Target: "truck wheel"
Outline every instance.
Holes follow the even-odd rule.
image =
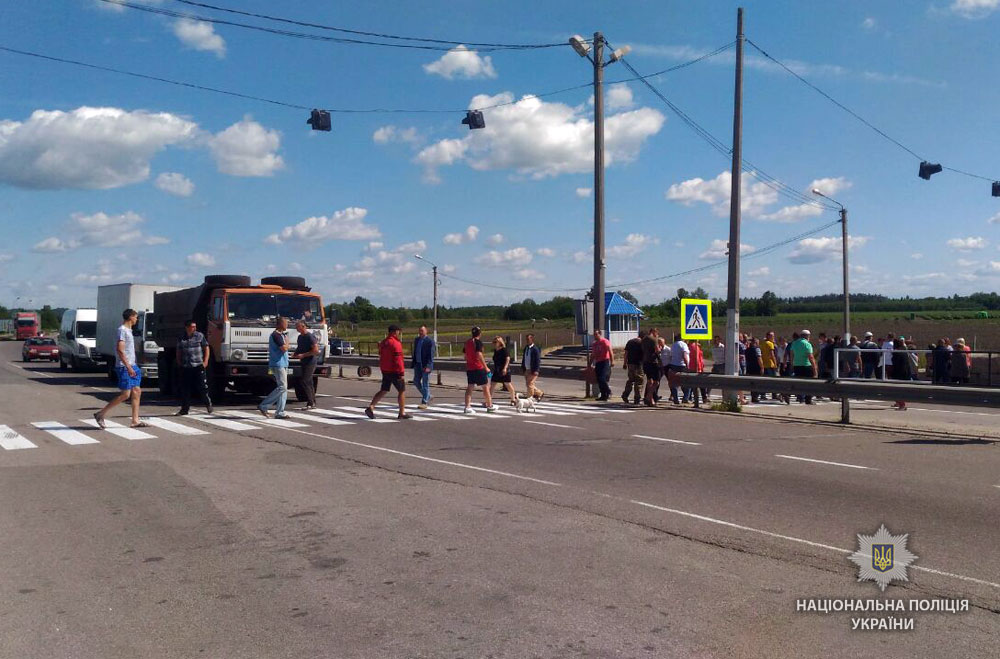
[[[274,276],[261,278],[261,285],[274,285],[291,290],[301,290],[306,291],[310,290],[306,285],[305,278],[298,276]]]
[[[210,287],[248,287],[252,284],[249,276],[241,275],[209,275],[204,278],[204,283]]]
[[[209,395],[214,404],[219,404],[224,401],[226,393],[227,381],[220,372],[220,368],[214,361],[210,361],[207,373]]]

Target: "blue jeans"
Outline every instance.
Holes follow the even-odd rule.
[[[424,404],[428,403],[432,397],[429,388],[429,383],[430,373],[425,371],[423,366],[416,366],[414,369],[414,380],[418,389],[421,394],[421,403]]]
[[[276,416],[283,416],[285,413],[285,408],[287,400],[287,375],[288,369],[285,367],[271,367],[272,374],[276,384],[275,389],[260,403],[259,408],[263,410],[268,410],[272,406],[276,406]]]

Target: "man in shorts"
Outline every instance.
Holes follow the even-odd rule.
[[[365,408],[365,415],[371,419],[375,418],[374,409],[381,399],[394,387],[397,391],[398,412],[397,419],[411,419],[412,415],[405,412],[405,362],[403,348],[400,339],[400,327],[393,324],[388,327],[387,335],[385,339],[379,343],[379,367],[382,374],[382,380],[380,389],[374,396],[369,406]]]
[[[471,338],[466,341],[463,349],[466,365],[468,387],[466,388],[464,414],[474,414],[475,410],[471,406],[472,394],[477,386],[482,387],[484,398],[484,405],[488,413],[496,412],[497,408],[492,402],[491,387],[489,383],[489,373],[483,352],[484,348],[481,339],[481,329],[477,326],[471,329]]]
[[[142,373],[136,362],[134,339],[132,329],[136,323],[138,316],[136,311],[132,309],[127,309],[122,313],[123,323],[118,329],[116,348],[116,372],[120,393],[102,409],[94,414],[94,418],[101,429],[105,429],[105,417],[113,408],[131,397],[131,428],[137,428],[149,427],[146,423],[139,418],[139,410],[141,391],[140,386]]]

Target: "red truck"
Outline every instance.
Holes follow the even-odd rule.
[[[35,312],[17,312],[15,316],[15,331],[17,340],[23,340],[35,337],[40,334],[40,316]]]

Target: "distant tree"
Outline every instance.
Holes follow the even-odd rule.
[[[617,294],[634,305],[639,306],[639,303],[636,297],[627,290],[618,290]]]
[[[708,294],[703,288],[699,286],[691,293],[692,297],[698,299],[708,299]]]
[[[761,296],[757,302],[756,315],[761,316],[776,316],[779,311],[779,300],[776,294],[770,291],[765,291]]]
[[[48,329],[55,329],[59,327],[60,323],[60,319],[56,312],[52,309],[50,305],[44,305],[40,312],[41,327]]]

